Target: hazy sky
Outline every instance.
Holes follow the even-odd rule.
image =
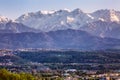
[[[98,9],[112,9],[119,10],[120,12],[120,0],[0,0],[0,15],[3,15],[9,18],[13,18],[14,19],[23,14],[23,13],[30,12],[35,12],[41,10],[57,10],[67,8],[72,10],[76,8],[80,8],[82,10],[86,12],[92,12]]]

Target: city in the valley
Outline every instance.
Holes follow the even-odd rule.
[[[37,80],[119,80],[120,78],[120,57],[119,59],[120,54],[120,50],[116,50],[92,51],[69,50],[65,50],[61,49],[62,50],[52,49],[35,49],[29,48],[31,49],[18,49],[14,50],[8,49],[1,49],[0,51],[0,74],[2,74],[1,72],[5,70],[2,69],[5,69],[9,74],[9,72],[17,74],[23,73],[22,72],[30,74]],[[112,55],[114,52],[114,56]]]

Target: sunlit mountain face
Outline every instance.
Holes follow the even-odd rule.
[[[77,9],[70,11],[71,10],[66,10],[50,11],[40,11],[33,13],[28,13],[24,14],[17,19],[16,20],[16,21],[24,24],[32,28],[39,29],[42,31],[46,32],[51,31],[57,30],[70,29],[78,29],[82,27],[84,27],[85,24],[87,24],[99,21],[104,22],[113,22],[120,23],[120,13],[119,11],[111,10],[106,10],[108,9],[102,10],[98,10],[92,13],[86,13],[79,9]]]
[[[54,11],[55,10],[49,11],[41,11],[29,13],[24,14],[16,19],[17,20],[12,20],[2,16],[0,16],[0,39],[1,37],[0,44],[0,48],[8,48],[12,49],[19,48],[41,48],[60,49],[73,49],[88,50],[115,49],[115,48],[119,49],[120,47],[120,13],[119,11],[104,9],[106,10],[98,10],[92,13],[86,13],[79,9],[75,9],[71,11],[72,10],[68,10],[64,9],[66,10],[62,10]]]

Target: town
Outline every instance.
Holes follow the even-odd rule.
[[[35,54],[39,54],[43,56],[45,56],[46,55],[42,55],[45,54],[49,55],[48,61],[50,57],[49,53],[49,51],[51,55],[53,52],[56,58],[56,56],[64,59],[63,56],[64,55],[60,52],[65,52],[64,57],[68,57],[67,53],[71,54],[66,50],[59,50],[41,49],[23,49],[15,50],[3,49],[1,50],[0,51],[0,68],[2,69],[6,68],[5,69],[11,72],[18,73],[24,72],[27,73],[32,74],[36,79],[41,80],[59,80],[57,79],[64,80],[120,80],[120,66],[119,62],[117,63],[111,63],[111,64],[106,62],[105,64],[95,63],[63,63],[61,62],[60,64],[59,59],[57,63],[54,62],[54,61],[47,63],[47,62],[45,59],[44,62],[40,62],[40,61],[37,62],[29,60],[29,58],[27,55],[28,54],[32,56],[34,56],[31,58],[30,56],[30,58],[34,60],[34,57]],[[76,53],[77,56],[78,51],[71,51],[69,52]],[[27,60],[23,59],[21,59],[25,56]],[[24,54],[25,53],[26,55],[22,56],[20,56]],[[34,55],[30,54],[30,53],[34,53]],[[53,55],[51,59],[55,57]],[[91,61],[92,61],[92,59],[88,60]],[[84,52],[82,51],[79,52],[80,55],[80,52]],[[47,59],[45,57],[43,58]],[[87,56],[89,57],[88,54]],[[52,50],[52,53],[51,52]],[[60,53],[57,53],[58,52]],[[97,59],[96,60],[97,62]]]

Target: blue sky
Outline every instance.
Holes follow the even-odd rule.
[[[80,8],[82,10],[86,12],[92,12],[98,9],[112,9],[119,10],[120,12],[120,0],[0,0],[0,15],[3,15],[9,18],[10,18],[14,19],[23,14],[27,12],[35,12],[41,10],[57,10],[67,8],[72,10],[76,8]]]

